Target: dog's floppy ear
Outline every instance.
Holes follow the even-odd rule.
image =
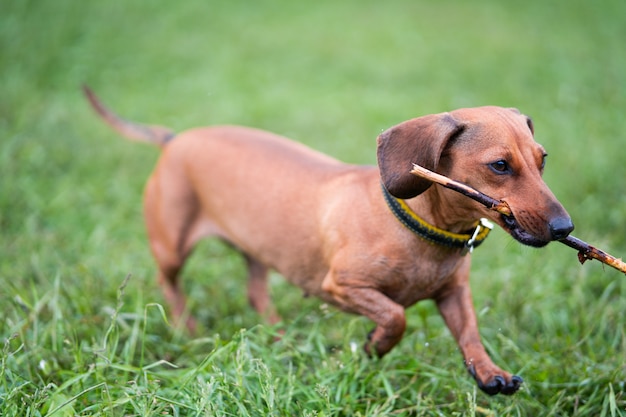
[[[398,198],[406,199],[414,197],[422,193],[431,186],[433,183],[409,173],[414,163],[436,172],[440,157],[449,141],[463,131],[464,125],[460,123],[448,113],[441,114],[430,115],[406,121],[383,132],[378,138],[377,158],[383,184],[392,195]]]

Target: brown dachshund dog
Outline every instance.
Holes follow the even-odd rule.
[[[515,109],[495,107],[470,108],[416,118],[390,128],[378,137],[378,167],[349,165],[274,134],[245,127],[223,126],[197,128],[175,135],[166,128],[142,125],[123,120],[104,107],[89,89],[84,89],[93,107],[107,123],[124,136],[157,144],[163,152],[145,189],[144,209],[150,246],[158,267],[158,279],[175,318],[185,315],[185,296],[181,291],[179,273],[195,244],[204,237],[217,236],[241,251],[249,269],[248,296],[253,307],[272,322],[278,321],[268,296],[267,273],[272,268],[305,291],[345,311],[365,316],[377,324],[364,347],[369,354],[383,356],[401,340],[406,326],[405,309],[423,299],[434,299],[449,329],[458,342],[467,367],[481,389],[490,394],[512,394],[518,390],[523,380],[493,364],[481,342],[469,286],[470,258],[468,253],[485,238],[489,230],[483,217],[495,222],[521,243],[537,247],[566,237],[574,228],[569,216],[542,179],[546,151],[534,141],[532,121]],[[514,215],[506,218],[464,196],[409,174],[413,162],[467,184],[507,203]],[[194,320],[189,317],[186,324],[193,330]]]

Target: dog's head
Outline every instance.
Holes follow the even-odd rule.
[[[404,122],[385,131],[378,137],[378,161],[382,182],[390,193],[398,198],[409,199],[417,196],[429,189],[433,183],[409,173],[414,163],[468,185],[494,198],[505,201],[512,210],[513,216],[502,216],[475,203],[476,216],[489,218],[497,223],[522,244],[539,247],[551,241],[565,238],[574,228],[571,218],[542,179],[546,155],[544,148],[535,141],[532,121],[517,110],[497,107],[480,107],[421,117]]]

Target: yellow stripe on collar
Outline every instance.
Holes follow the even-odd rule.
[[[455,233],[444,230],[428,223],[411,210],[404,200],[396,198],[390,194],[384,185],[382,185],[383,194],[388,206],[397,219],[406,227],[414,233],[429,242],[452,248],[462,249],[464,254],[468,252],[472,252],[474,248],[480,245],[487,237],[493,226],[490,222],[485,219],[478,220],[473,230],[468,233]]]

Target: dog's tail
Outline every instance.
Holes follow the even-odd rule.
[[[117,115],[112,111],[105,107],[91,89],[87,86],[83,86],[83,90],[92,107],[100,116],[105,122],[121,135],[129,139],[152,143],[162,148],[173,138],[175,137],[175,133],[171,130],[162,126],[150,125],[145,125],[125,120]]]

